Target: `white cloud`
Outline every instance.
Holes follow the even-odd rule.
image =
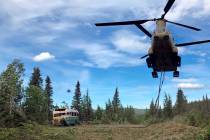
[[[146,36],[142,37],[137,35],[134,33],[130,31],[124,30],[120,30],[116,32],[115,32],[111,38],[112,43],[113,43],[117,50],[119,50],[123,52],[125,52],[137,54],[143,54],[147,53],[148,49],[149,49],[150,45],[146,39]]]
[[[80,75],[78,80],[84,83],[85,82],[87,82],[90,78],[91,76],[89,71],[87,70],[83,70],[80,74]]]
[[[28,20],[34,19],[38,17],[47,16],[45,15],[50,15],[52,11],[64,5],[65,4],[64,1],[60,0],[52,0],[54,1],[48,0],[35,0],[37,1],[31,0],[9,0],[5,1],[1,1],[0,3],[1,7],[1,11],[4,13],[7,13],[7,15],[11,20],[14,24],[23,24]]]
[[[6,30],[0,34],[7,35],[13,39],[10,34],[15,33],[17,34],[22,33],[23,38],[30,39],[28,42],[33,41],[30,37],[28,38],[29,34],[33,36],[36,41],[40,43],[48,43],[52,41],[64,32],[73,30],[67,30],[70,28],[80,29],[78,26],[88,26],[80,23],[90,23],[92,26],[94,22],[98,21],[102,22],[106,20],[111,20],[115,21],[127,19],[137,19],[160,16],[163,12],[166,1],[147,0],[143,1],[135,0],[130,1],[124,0],[106,1],[108,0],[34,0],[11,0],[3,1],[0,1],[0,13],[1,17],[4,17],[2,21],[7,25],[2,27],[10,29],[13,31],[9,32]],[[114,45],[116,49],[110,48],[107,44],[95,43],[90,44],[87,40],[83,45],[82,51],[86,55],[88,59],[87,63],[79,62],[83,65],[91,65],[103,68],[107,68],[113,66],[137,66],[143,64],[144,60],[140,60],[134,54],[141,54],[146,53],[150,46],[150,42],[132,32],[121,30],[113,34],[111,41]],[[198,13],[197,11],[208,11],[208,7],[209,3],[208,0],[177,0],[172,10],[167,16],[170,19],[184,19],[184,16],[192,15],[190,13]],[[84,34],[84,30],[75,30],[72,35]],[[58,45],[62,46],[63,40],[59,40]],[[209,12],[204,12],[203,15],[209,15]],[[49,55],[49,60],[55,57]],[[36,61],[43,61],[36,57]],[[68,35],[64,34],[64,38]],[[196,11],[194,9],[201,9]]]
[[[110,48],[107,46],[103,44],[97,43],[92,44],[88,43],[80,44],[82,43],[76,43],[76,45],[72,48],[82,50],[87,57],[89,61],[95,65],[97,67],[101,68],[118,67],[131,66],[135,66],[142,65],[144,61],[137,58],[139,57],[136,56],[129,55],[122,53]]]
[[[35,39],[36,42],[43,44],[49,43],[53,41],[55,38],[56,40],[56,36],[50,35],[45,35],[43,36],[39,36],[36,38]]]
[[[65,60],[66,63],[74,65],[78,65],[86,67],[94,67],[94,64],[90,62],[89,63],[86,59],[86,61],[82,60],[73,60],[75,61],[71,60]]]
[[[178,78],[174,78],[173,77],[172,82],[185,83],[197,82],[198,80],[194,78],[190,78],[182,79]]]
[[[145,60],[143,60],[139,59],[139,56],[127,54],[127,53],[120,52],[113,48],[111,46],[101,42],[92,43],[84,41],[85,40],[81,40],[77,41],[69,41],[72,43],[67,43],[69,47],[68,49],[70,53],[78,52],[78,50],[83,57],[82,59],[76,60],[67,61],[67,63],[69,63],[75,65],[75,64],[80,65],[87,67],[94,67],[106,69],[112,67],[126,67],[139,66],[143,64],[144,64]]]
[[[179,54],[182,55],[186,54],[186,48],[183,48],[179,47],[178,50]]]
[[[46,27],[52,30],[57,31],[65,31],[69,29],[69,28],[73,28],[77,27],[77,24],[75,23],[69,22],[71,23],[69,23],[65,21],[60,21],[62,22],[50,22],[46,23]]]
[[[205,88],[205,85],[201,83],[199,83],[199,80],[195,78],[187,78],[183,79],[179,78],[174,78],[173,77],[172,82],[175,82],[176,83],[176,87],[184,89],[200,89]]]
[[[190,77],[195,77],[204,78],[208,76],[209,76],[209,72],[208,72],[209,70],[208,65],[201,63],[196,63],[194,64],[186,64],[182,66],[180,71],[186,75]]]
[[[41,53],[40,54],[33,57],[33,60],[37,62],[39,62],[47,60],[53,59],[56,57],[48,52],[43,52]]]
[[[106,18],[110,18],[118,20],[120,19],[127,18],[129,13],[130,18],[139,18],[139,16],[146,18],[154,18],[161,15],[163,13],[163,9],[167,1],[160,2],[155,0],[148,0],[144,1],[134,0],[128,2],[127,0],[117,0],[113,1],[101,0],[57,0],[22,0],[8,0],[6,1],[0,1],[0,13],[6,16],[6,20],[12,23],[13,26],[18,26],[20,27],[26,25],[27,22],[34,22],[37,18],[44,17],[48,18],[48,22],[54,22],[58,19],[62,19],[55,29],[61,30],[65,27],[70,26],[72,21],[80,21],[91,22],[98,20]],[[209,0],[176,0],[175,4],[172,10],[168,13],[167,17],[170,19],[181,19],[185,16],[196,14],[198,15],[199,11],[201,11],[202,15],[209,15]]]
[[[202,3],[201,0],[176,0],[175,3],[175,5],[173,9],[168,13],[166,17],[171,20],[179,20],[185,16],[187,15],[191,15],[191,17],[194,12],[195,14],[195,11],[193,9],[201,8],[200,7]]]
[[[205,87],[203,84],[195,83],[180,83],[176,86],[179,88],[186,89],[201,89]]]

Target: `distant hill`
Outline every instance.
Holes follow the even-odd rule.
[[[134,108],[136,116],[137,115],[141,115],[145,114],[146,110],[147,109],[140,109]]]

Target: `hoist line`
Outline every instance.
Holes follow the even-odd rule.
[[[165,75],[165,71],[161,71],[161,74],[159,84],[158,95],[156,99],[155,105],[156,111],[157,114],[158,112],[159,106],[159,102],[160,94],[162,89],[163,83],[164,85]]]

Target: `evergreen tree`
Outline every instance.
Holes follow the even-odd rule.
[[[149,112],[150,116],[154,117],[156,114],[156,109],[153,99],[150,104],[150,107]]]
[[[206,109],[206,110],[208,113],[209,115],[209,100],[207,94],[206,95],[206,99],[205,97],[206,105],[205,103]]]
[[[164,116],[165,118],[169,118],[173,117],[173,110],[172,105],[172,101],[170,96],[166,94],[164,100],[164,106],[163,110]]]
[[[135,118],[135,111],[133,107],[132,106],[128,106],[124,109],[125,111],[125,116],[126,120],[130,123],[133,123]]]
[[[186,112],[187,108],[187,100],[185,96],[184,95],[183,91],[180,89],[178,89],[176,102],[175,105],[175,113],[178,114],[182,114]]]
[[[76,85],[76,87],[72,102],[72,106],[71,107],[79,111],[80,113],[81,107],[81,96],[80,85],[79,80]],[[81,114],[80,117],[81,119]]]
[[[40,70],[39,68],[34,68],[33,71],[29,84],[29,85],[26,91],[26,100],[24,106],[26,114],[29,120],[35,121],[39,123],[46,123],[48,120],[48,102],[47,97],[44,90],[42,88],[42,79],[41,75]]]
[[[113,97],[112,103],[113,107],[113,109],[114,113],[118,113],[119,111],[119,109],[121,105],[119,97],[119,93],[118,88],[116,88],[115,93]]]
[[[34,121],[35,121],[42,124],[47,122],[47,118],[48,114],[47,109],[47,100],[43,90],[36,86],[31,85],[31,86],[28,87],[26,91],[26,101],[24,105],[26,115],[29,120]]]
[[[86,96],[87,104],[87,117],[88,121],[94,120],[93,119],[93,113],[92,102],[88,92],[88,89],[87,92]]]
[[[48,119],[49,123],[52,119],[52,115],[53,105],[53,101],[52,97],[53,93],[53,89],[51,84],[51,80],[49,76],[47,76],[45,82],[46,83],[45,87],[45,91],[47,99],[47,105]]]
[[[108,99],[108,102],[106,104],[105,113],[108,120],[112,121],[113,119],[113,107],[110,99]]]
[[[20,103],[23,96],[23,80],[22,78],[24,74],[24,66],[19,60],[15,60],[10,64],[8,65],[6,70],[0,75],[0,126],[3,126],[12,127],[16,125],[25,119],[24,114],[21,109],[20,107]]]
[[[53,106],[53,110],[61,108],[57,105],[58,104],[54,105]]]
[[[43,81],[41,77],[40,69],[37,67],[36,66],[33,70],[32,76],[30,81],[29,85],[37,86],[38,87],[41,89],[42,89],[42,83]]]
[[[69,109],[69,106],[67,102],[63,101],[62,102],[60,108],[65,109]]]
[[[99,106],[97,106],[97,108],[95,112],[95,119],[97,120],[101,120],[102,118],[103,113],[103,109]]]
[[[87,121],[91,121],[93,119],[93,115],[92,102],[89,96],[88,89],[86,95],[83,96],[81,103],[81,112],[82,120]]]
[[[87,121],[86,114],[86,109],[87,111],[86,107],[87,105],[86,101],[86,97],[84,94],[83,96],[80,103],[80,120],[85,121]]]

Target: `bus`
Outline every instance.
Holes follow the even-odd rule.
[[[53,125],[58,126],[67,126],[79,124],[79,112],[77,110],[73,109],[68,109],[64,108],[62,109],[55,109],[53,112]]]

